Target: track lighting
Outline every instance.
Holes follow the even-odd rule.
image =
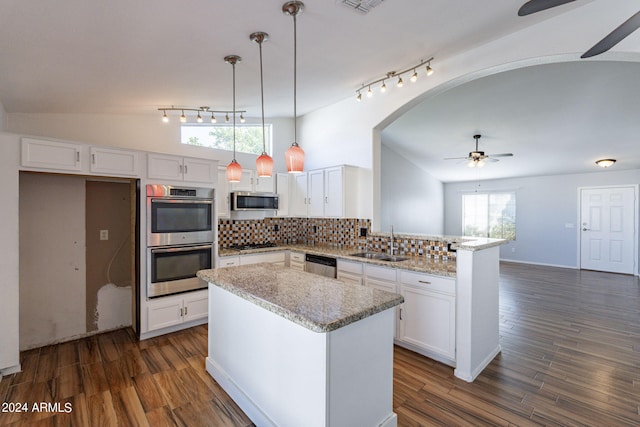
[[[185,123],[189,121],[189,117],[184,112],[195,112],[197,113],[195,121],[198,123],[203,123],[204,121],[203,115],[210,113],[211,115],[210,123],[216,123],[215,113],[225,113],[227,124],[229,121],[229,113],[233,112],[230,110],[212,110],[206,106],[195,108],[191,107],[179,108],[173,106],[167,107],[158,108],[158,111],[162,111],[162,123],[169,123],[170,119],[167,111],[181,111],[180,120],[181,123]],[[240,114],[240,118],[241,122],[244,122],[244,117],[245,109],[240,111],[236,111],[236,114]]]
[[[402,75],[412,72],[409,79],[413,84],[417,81],[419,76],[418,71],[421,67],[426,65],[425,69],[427,77],[433,74],[433,69],[430,62],[434,60],[433,56],[430,59],[422,60],[417,64],[401,71],[393,71],[389,72],[383,77],[367,83],[363,83],[361,87],[356,90],[356,98],[359,102],[363,99],[361,94],[363,90],[367,89],[367,97],[371,98],[373,93],[371,87],[381,82],[380,91],[383,93],[387,91],[386,80],[397,77],[396,86],[399,87],[403,87],[404,83]]]

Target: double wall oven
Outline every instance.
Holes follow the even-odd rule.
[[[147,198],[146,202],[147,218],[147,297],[151,298],[206,288],[207,284],[195,276],[198,270],[211,268],[212,264],[215,233],[213,188],[186,188],[155,184],[146,187]]]

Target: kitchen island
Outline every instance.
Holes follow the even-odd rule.
[[[400,295],[343,283],[335,280],[270,264],[255,264],[244,266],[200,271],[198,276],[209,283],[209,344],[206,369],[252,420],[257,426],[395,426],[398,421],[392,409],[394,308],[404,300]]]

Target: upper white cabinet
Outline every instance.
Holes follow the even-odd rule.
[[[279,202],[279,208],[276,212],[276,216],[285,216],[289,215],[290,191],[290,180],[291,175],[288,173],[276,173],[276,193],[278,194]]]
[[[84,155],[87,146],[84,145],[62,142],[42,140],[27,138],[22,138],[21,143],[21,162],[22,166],[37,168],[62,170],[69,171],[83,171]]]
[[[140,153],[134,151],[114,149],[98,147],[90,147],[90,172],[111,175],[139,176],[140,173],[139,162]]]
[[[338,166],[329,168],[320,169],[294,175],[294,183],[291,189],[290,216],[328,217],[341,218],[358,216],[358,169],[350,166]]]
[[[226,171],[226,167],[222,166],[218,166],[218,174],[216,188],[216,204],[217,214],[218,218],[228,218],[230,215],[230,207],[229,184],[227,180]]]
[[[274,177],[257,177],[257,171],[243,168],[240,182],[230,184],[230,191],[235,192],[239,192],[243,191],[250,192],[257,192],[274,193]]]
[[[148,177],[154,179],[195,182],[213,184],[217,177],[217,162],[209,160],[159,154],[153,153],[149,153],[147,157],[148,165]]]

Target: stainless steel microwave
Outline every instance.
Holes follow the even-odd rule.
[[[230,197],[231,203],[231,210],[238,211],[261,210],[278,210],[278,195],[274,193],[243,192],[232,192]]]

